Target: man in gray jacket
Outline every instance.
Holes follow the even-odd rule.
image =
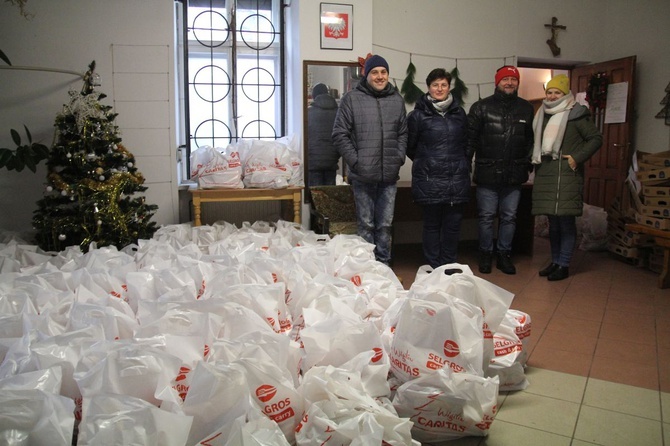
[[[389,83],[389,66],[385,59],[375,54],[365,62],[364,75],[354,90],[343,95],[333,128],[332,139],[348,168],[348,180],[353,190],[357,217],[357,232],[364,240],[375,245],[374,253],[377,260],[388,265],[391,263],[392,226],[399,171],[405,161],[407,141],[406,111],[403,99],[393,85]]]

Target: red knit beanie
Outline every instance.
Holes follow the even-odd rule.
[[[496,71],[495,78],[495,85],[497,86],[503,78],[508,77],[513,77],[520,81],[520,76],[519,72],[517,68],[513,66],[503,66]]]

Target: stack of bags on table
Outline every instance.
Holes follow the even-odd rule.
[[[190,155],[190,171],[191,179],[198,182],[198,187],[203,189],[220,188],[265,188],[278,189],[292,186],[299,187],[304,186],[302,159],[299,143],[295,137],[284,137],[275,141],[247,140],[243,139],[229,145],[225,148],[214,148],[210,146],[202,146],[192,151]]]
[[[477,277],[461,264],[462,273],[449,275],[422,267],[412,288],[405,291],[390,267],[374,261],[373,246],[354,235],[321,236],[282,220],[274,225],[260,222],[238,228],[226,222],[209,226],[174,225],[161,228],[152,239],[122,249],[93,247],[85,254],[75,247],[56,253],[46,253],[13,237],[0,242],[0,436],[5,444],[75,444],[212,445],[362,444],[418,445],[420,441],[440,441],[471,435],[486,435],[495,417],[498,390],[523,389],[527,384],[523,371],[530,325],[529,316],[509,309],[513,295]]]

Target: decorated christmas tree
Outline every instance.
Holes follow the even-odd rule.
[[[89,66],[81,93],[71,89],[69,102],[55,119],[56,137],[47,162],[48,172],[44,195],[38,202],[38,208],[33,215],[33,226],[37,230],[36,239],[39,246],[46,251],[59,251],[68,246],[79,245],[85,253],[93,242],[98,247],[113,245],[120,249],[140,239],[151,238],[157,227],[151,219],[158,206],[146,204],[144,196],[137,194],[145,191],[144,178],[137,168],[134,156],[122,144],[118,129],[114,122],[117,115],[111,111],[112,107],[99,102],[107,96],[95,91],[94,87],[99,85],[99,78],[95,72],[95,60]]]

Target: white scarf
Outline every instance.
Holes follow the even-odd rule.
[[[534,137],[534,146],[531,160],[533,164],[540,164],[542,155],[551,155],[554,160],[559,158],[560,151],[568,120],[569,113],[576,103],[573,95],[570,91],[568,94],[554,101],[543,100],[542,105],[538,110],[533,121]],[[542,130],[545,112],[551,116],[544,130]]]
[[[427,95],[433,106],[437,112],[443,116],[453,101],[453,98],[450,92],[447,97],[444,101],[438,101],[433,98],[429,94]]]

